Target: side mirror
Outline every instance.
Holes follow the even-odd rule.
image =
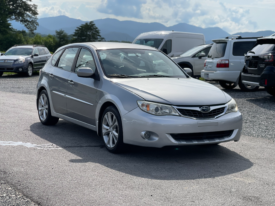
[[[77,72],[76,72],[79,77],[92,77],[95,73],[95,71],[88,67],[82,67],[78,69]]]
[[[37,54],[32,55],[35,56],[39,56],[39,54],[35,53]]]
[[[184,68],[185,72],[190,76],[192,77],[193,74],[191,69],[189,68]]]
[[[5,55],[3,54],[5,53],[1,53],[1,56]]]
[[[206,57],[206,54],[203,52],[199,54],[198,57],[200,60],[202,57]]]

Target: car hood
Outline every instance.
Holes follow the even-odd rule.
[[[26,58],[26,56],[14,55],[8,56],[2,55],[4,56],[0,56],[0,61],[1,59],[10,60],[17,60],[21,58]]]
[[[218,88],[210,84],[203,81],[190,78],[143,78],[141,79],[118,79],[114,80],[114,83],[134,93],[139,96],[148,101],[156,102],[174,105],[191,106],[201,106],[225,104],[231,100],[230,96],[222,91]]]

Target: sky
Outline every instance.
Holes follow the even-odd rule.
[[[273,16],[275,9],[275,0],[216,0],[76,0],[33,0],[34,3],[38,5],[39,18],[65,15],[69,17],[88,21],[107,18],[114,18],[120,20],[131,20],[139,22],[156,22],[161,23],[167,26],[171,26],[180,23],[186,23],[205,28],[210,27],[219,27],[231,34],[238,32],[269,30],[275,30]]]

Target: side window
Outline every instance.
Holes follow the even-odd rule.
[[[60,59],[58,63],[58,67],[67,71],[71,71],[75,57],[78,51],[78,48],[69,48],[65,50]]]
[[[233,55],[236,56],[244,56],[244,54],[245,54],[249,51],[253,49],[256,44],[256,41],[253,41],[249,42],[234,42],[233,47]]]
[[[35,48],[33,54],[38,54],[39,56],[38,48]]]
[[[170,54],[172,50],[172,40],[167,40],[164,44],[161,50],[166,54]]]
[[[202,53],[203,54],[205,55],[205,58],[208,54],[211,48],[212,47],[208,47],[208,48],[202,50],[195,55],[195,57],[199,57]]]
[[[79,70],[78,69],[82,67],[86,67],[91,68],[94,72],[96,68],[95,64],[94,59],[90,51],[86,49],[82,49],[80,53],[77,61],[76,66],[75,72]]]
[[[48,49],[47,48],[43,48],[45,53],[45,54],[49,54],[50,53]]]
[[[39,49],[39,55],[45,55],[45,52],[43,48],[39,48],[38,51]]]
[[[54,67],[56,63],[63,51],[64,50],[61,50],[57,52],[53,55],[51,62]]]

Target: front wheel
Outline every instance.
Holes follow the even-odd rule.
[[[246,92],[252,91],[250,92],[257,91],[259,88],[259,86],[256,86],[247,84],[243,84],[241,76],[240,75],[239,82],[239,86],[242,91],[248,91]]]
[[[238,85],[236,83],[224,81],[219,81],[220,86],[224,88],[225,89],[233,89]]]
[[[110,106],[105,109],[105,110],[102,116],[101,121],[101,135],[104,141],[107,150],[113,153],[119,153],[123,151],[124,149],[123,137],[122,124],[121,119],[119,113],[115,107],[114,106]]]
[[[270,95],[275,96],[275,87],[265,87],[266,90]]]
[[[59,119],[60,118],[54,117],[51,115],[51,111],[49,99],[46,90],[42,90],[39,95],[38,100],[37,107],[38,105],[38,115],[40,120],[43,125],[54,125],[58,123]]]
[[[33,68],[32,64],[29,64],[28,67],[26,75],[29,77],[31,77],[33,74]]]

